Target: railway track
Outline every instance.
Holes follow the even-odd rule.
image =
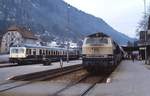
[[[27,84],[31,84],[36,82],[39,81],[47,80],[55,78],[63,75],[68,74],[72,72],[76,72],[75,71],[83,69],[84,68],[80,65],[75,65],[71,66],[65,67],[61,69],[55,69],[42,72],[41,73],[39,72],[26,75],[14,77],[10,79],[12,80],[6,82],[0,83],[0,92],[2,92],[12,89],[27,85]],[[16,82],[19,80],[21,82]],[[26,81],[29,80],[31,81]]]
[[[73,87],[81,83],[88,83],[89,84],[89,82],[93,81],[91,82],[93,83],[90,83],[92,85],[90,85],[82,92],[78,95],[76,96],[86,96],[90,90],[94,88],[97,83],[102,83],[106,82],[107,78],[109,77],[112,72],[108,73],[102,75],[102,73],[100,76],[96,75],[98,76],[93,76],[93,75],[88,73],[81,77],[81,78],[74,82],[72,82],[68,84],[63,88],[54,93],[47,95],[50,96],[61,96],[62,94],[60,93],[62,93],[68,89]]]
[[[78,84],[82,81],[89,77],[91,75],[89,74],[85,74],[85,75],[75,82],[71,83],[70,83],[63,88],[56,92],[48,96],[56,96],[60,93],[67,89],[72,87]]]
[[[91,77],[91,74],[88,73],[86,74],[80,78],[80,79],[75,82],[72,82],[65,86],[65,87],[54,93],[49,95],[50,96],[61,96],[61,92],[62,92],[72,87],[77,85],[78,84],[83,82],[87,79]],[[105,75],[104,77],[98,77],[98,79],[94,81],[93,82],[86,90],[79,95],[80,96],[85,96],[97,83],[101,83],[105,81],[106,79]]]
[[[85,96],[90,90],[94,88],[97,83],[101,83],[104,82],[105,78],[106,79],[106,77],[102,77],[97,80],[92,84],[83,92],[78,96]]]

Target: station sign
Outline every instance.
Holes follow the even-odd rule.
[[[145,50],[147,48],[145,47],[140,47],[139,49],[141,50]]]
[[[149,31],[148,29],[147,34],[150,35],[150,30]]]

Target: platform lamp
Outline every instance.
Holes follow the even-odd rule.
[[[67,32],[71,31],[69,29],[70,22],[70,18],[69,14],[70,6],[71,5],[67,4]],[[67,41],[67,64],[69,61],[69,47],[70,45],[68,39]]]
[[[145,34],[145,64],[147,64],[147,27],[146,14],[146,0],[144,0],[144,16],[145,22],[144,26]]]

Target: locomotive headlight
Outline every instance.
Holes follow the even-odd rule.
[[[108,55],[103,55],[104,58],[108,58]]]
[[[87,56],[84,54],[83,53],[82,58],[85,58]]]
[[[106,54],[101,57],[105,58],[113,58],[113,55],[107,54]]]
[[[108,58],[113,58],[113,56],[114,55],[110,54],[106,56],[108,56]]]

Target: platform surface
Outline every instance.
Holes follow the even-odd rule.
[[[145,66],[143,61],[137,61],[133,62],[128,60],[125,61],[124,60],[113,73],[111,76],[111,83],[103,84],[97,84],[93,90],[91,90],[87,96],[150,96],[150,70],[146,67],[150,66],[150,65]]]
[[[150,65],[144,65],[144,62],[142,61],[137,61],[133,62],[129,60],[125,60],[121,62],[121,63],[117,68],[112,74],[110,77],[111,78],[111,82],[109,83],[104,83],[98,84],[91,90],[90,90],[86,96],[150,96],[150,72],[149,67],[150,69]],[[35,82],[35,83],[24,86],[7,91],[3,93],[0,93],[0,96],[41,96],[49,96],[67,85],[66,83],[53,83],[47,82],[41,81],[43,82]],[[84,89],[88,88],[89,84],[83,83],[81,83],[75,86],[70,89],[66,90],[58,95],[59,96],[79,96],[79,95]]]
[[[9,54],[0,54],[0,63],[2,63],[9,62]]]
[[[31,65],[17,66],[12,67],[0,68],[0,81],[4,81],[12,77],[20,75],[32,73],[36,72],[43,71],[47,70],[60,68],[60,62],[53,62],[52,65],[44,66],[42,65],[44,64],[37,64]],[[63,67],[68,66],[80,64],[83,62],[80,60],[72,60],[74,61],[69,61],[69,62],[68,64],[65,60],[63,63]]]

